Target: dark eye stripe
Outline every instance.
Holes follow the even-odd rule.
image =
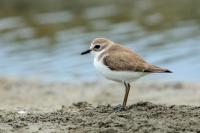
[[[95,47],[93,48],[99,49],[100,47],[100,45],[95,45]]]

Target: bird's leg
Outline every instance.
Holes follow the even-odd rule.
[[[127,101],[130,89],[130,85],[131,84],[124,82],[125,88],[125,93],[123,103],[123,108],[127,107],[126,106]]]
[[[122,107],[121,105],[115,107],[114,110],[118,112],[123,111],[125,110],[127,101],[130,88],[130,84],[125,82],[124,81],[125,89],[125,93]]]

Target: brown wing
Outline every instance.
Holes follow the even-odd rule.
[[[166,72],[170,72],[169,70],[165,69],[149,64],[140,57],[140,56],[133,52],[128,49],[122,47],[120,47],[120,51],[119,52],[119,48],[115,47],[116,48],[112,48],[108,51],[113,51],[108,53],[110,54],[109,55],[104,58],[104,64],[110,68],[111,70],[118,71],[127,71],[144,72],[150,72],[155,73]],[[121,48],[123,48],[123,50],[121,50]],[[111,54],[109,53],[113,53]]]

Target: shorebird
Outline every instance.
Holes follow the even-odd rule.
[[[172,73],[171,71],[165,68],[163,68],[150,64],[147,62],[135,52],[130,49],[126,48],[121,45],[110,40],[105,38],[97,38],[93,40],[89,49],[81,53],[81,55],[92,53],[94,56],[94,65],[97,71],[107,78],[107,79],[122,83],[124,84],[125,88],[125,93],[123,102],[122,107],[125,108],[126,106],[130,88],[130,83],[135,81],[144,76],[153,73]]]

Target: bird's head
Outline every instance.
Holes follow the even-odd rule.
[[[111,44],[112,46],[113,42],[107,39],[103,38],[97,38],[93,40],[89,49],[81,53],[81,55],[88,54],[86,53],[91,53],[95,55],[100,53],[110,46]]]

